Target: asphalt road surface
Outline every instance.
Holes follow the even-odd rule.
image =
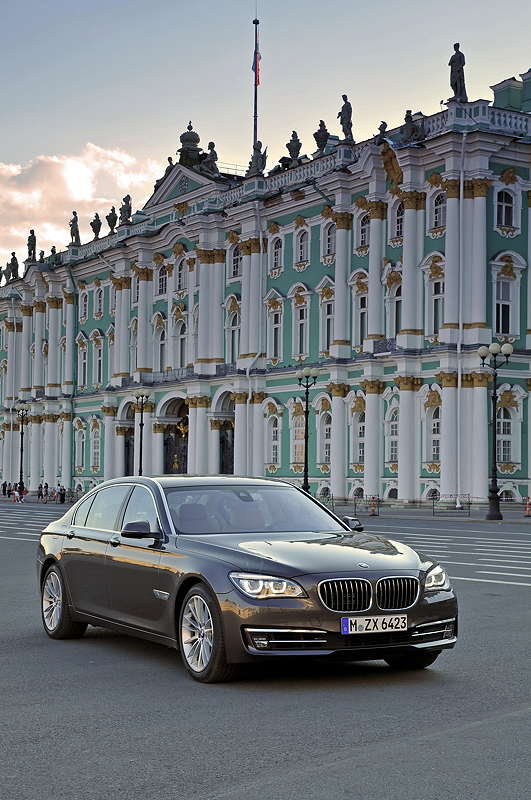
[[[304,800],[339,798],[381,800],[477,800],[529,798],[531,709],[531,525],[458,520],[374,518],[366,522],[367,528],[409,542],[447,565],[460,599],[460,639],[456,649],[442,655],[433,667],[420,673],[394,674],[381,662],[343,665],[299,662],[250,667],[237,683],[204,686],[188,679],[174,651],[92,627],[82,640],[54,642],[42,633],[35,576],[35,551],[38,532],[48,518],[58,515],[58,508],[1,504],[0,509],[0,718],[1,722],[0,795],[9,800]]]

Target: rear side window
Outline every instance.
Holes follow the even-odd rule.
[[[76,510],[74,519],[73,524],[81,527],[85,526],[87,515],[95,496],[94,493],[87,498],[82,501]]]
[[[97,492],[88,514],[85,525],[88,528],[103,530],[118,530],[117,521],[118,513],[123,503],[129,492],[131,487],[125,484],[122,485],[118,484],[101,490]]]
[[[136,486],[133,491],[127,505],[122,524],[122,528],[127,524],[132,522],[145,521],[149,523],[151,532],[156,533],[160,532],[157,514],[153,498],[149,490],[141,486]]]

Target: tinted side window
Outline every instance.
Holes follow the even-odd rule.
[[[93,493],[92,495],[81,502],[77,509],[75,513],[75,517],[72,524],[79,526],[84,526],[86,521],[87,515],[95,496]]]
[[[118,525],[116,525],[118,513],[123,502],[129,492],[131,487],[128,485],[116,485],[101,490],[96,493],[94,501],[90,509],[86,522],[86,527],[103,530],[116,530]]]
[[[156,510],[152,495],[146,488],[140,486],[136,486],[128,502],[122,523],[122,527],[130,522],[145,521],[149,523],[151,533],[160,532]]]

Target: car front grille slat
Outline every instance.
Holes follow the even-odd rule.
[[[420,588],[418,579],[413,577],[391,577],[378,580],[376,591],[376,597],[379,608],[383,610],[399,610],[408,608],[416,602]]]
[[[333,579],[324,581],[319,586],[318,592],[321,602],[329,609],[334,611],[349,612],[367,611],[370,607],[372,598],[372,588],[370,582],[364,579]]]

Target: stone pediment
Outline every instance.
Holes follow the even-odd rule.
[[[200,189],[208,190],[217,188],[216,183],[205,176],[197,173],[192,169],[179,164],[176,164],[170,172],[166,175],[145,204],[144,209],[147,209],[165,204],[170,201],[174,201]]]

